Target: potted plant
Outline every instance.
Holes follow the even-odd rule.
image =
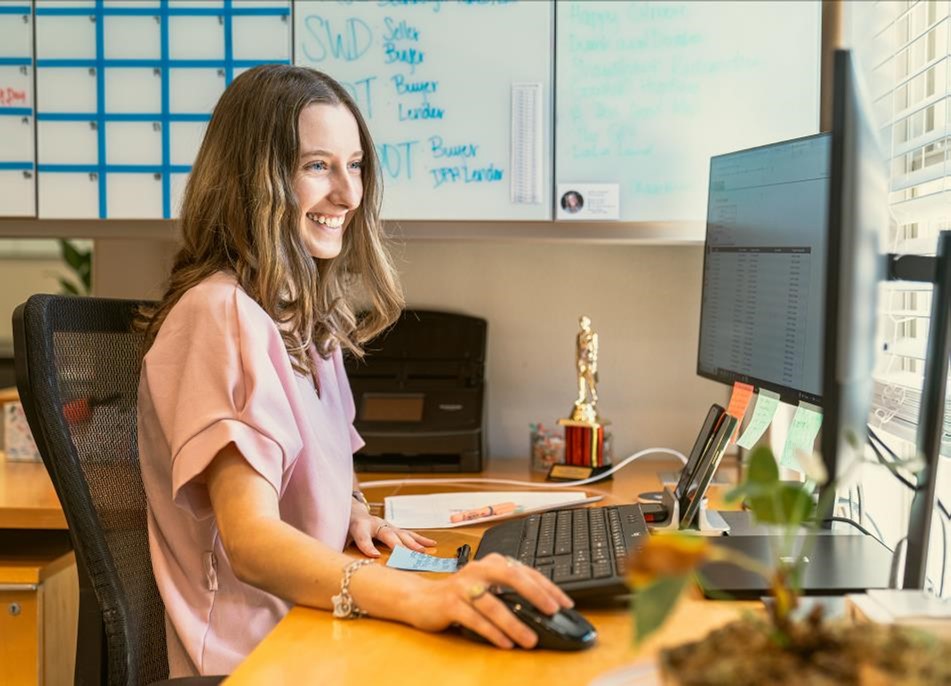
[[[703,562],[727,561],[759,574],[769,581],[771,599],[765,613],[749,612],[698,641],[661,651],[658,662],[665,686],[822,685],[850,684],[871,685],[951,684],[951,642],[922,631],[894,625],[852,624],[844,620],[828,620],[818,604],[809,613],[796,612],[800,605],[799,580],[817,528],[815,512],[825,512],[824,503],[814,504],[810,485],[781,482],[776,462],[769,448],[758,448],[751,453],[745,480],[726,497],[744,500],[758,522],[769,524],[782,535],[772,566],[713,545],[709,538],[684,532],[652,535],[630,562],[628,580],[634,591],[632,609],[636,643],[660,627]],[[808,476],[820,484],[826,478],[817,456],[799,456]],[[803,527],[812,530],[804,537],[799,535]]]
[[[62,293],[76,295],[90,295],[92,291],[91,287],[92,271],[92,251],[88,249],[82,249],[69,240],[60,238],[59,243],[62,260],[71,273],[72,278],[58,277]]]

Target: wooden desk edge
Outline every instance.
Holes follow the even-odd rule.
[[[32,529],[55,530],[69,530],[62,508],[0,508],[0,529]]]

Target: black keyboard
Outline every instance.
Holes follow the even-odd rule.
[[[581,509],[566,509],[554,510],[500,523],[488,529],[481,540],[475,560],[494,552],[513,557],[545,574],[574,599],[605,600],[625,595],[629,592],[625,582],[625,566],[628,555],[641,544],[649,532],[639,506],[632,504]]]

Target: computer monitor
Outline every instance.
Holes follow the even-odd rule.
[[[876,321],[879,284],[885,277],[885,259],[879,246],[888,224],[888,184],[887,167],[876,129],[870,119],[871,110],[849,51],[840,50],[835,53],[829,213],[825,274],[826,291],[823,336],[825,342],[822,374],[823,420],[820,448],[830,479],[838,477],[864,452],[873,386],[873,372],[876,354]]]
[[[697,374],[729,385],[738,381],[777,392],[784,401],[797,405],[801,401],[820,403],[822,392],[822,323],[824,299],[831,140],[829,134],[819,134],[717,156],[711,159]]]

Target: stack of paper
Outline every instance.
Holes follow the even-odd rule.
[[[951,601],[937,598],[920,590],[870,590],[863,594],[850,594],[846,596],[850,616],[855,620],[887,624],[893,623],[912,626],[929,631],[951,639]]]
[[[385,498],[385,519],[398,528],[422,529],[451,528],[488,522],[522,515],[533,512],[585,504],[598,501],[602,496],[588,497],[584,491],[548,491],[527,492],[513,491],[487,492],[461,492],[418,495],[393,496]],[[453,523],[450,518],[453,514],[509,502],[516,504],[519,508],[516,512]]]

